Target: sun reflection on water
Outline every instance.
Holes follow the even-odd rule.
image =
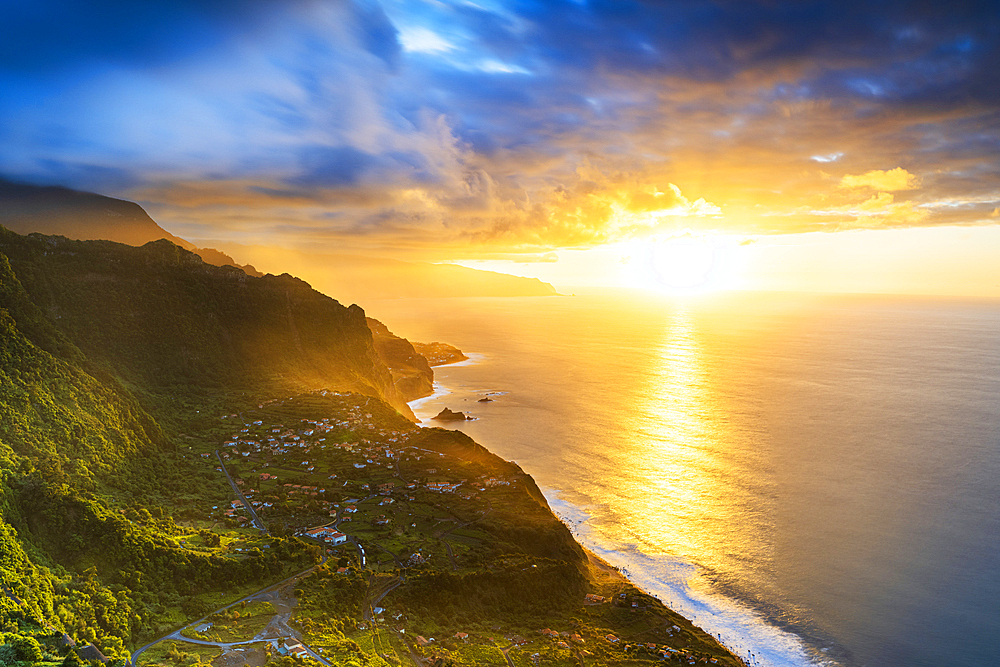
[[[738,429],[731,429],[725,406],[725,396],[708,367],[701,333],[690,310],[680,303],[664,319],[662,342],[642,380],[645,384],[641,401],[634,406],[632,434],[621,450],[621,477],[627,482],[614,502],[619,525],[629,526],[632,533],[650,551],[681,556],[717,573],[732,570],[734,553],[766,555],[765,542],[761,540],[759,516],[748,516],[747,477],[753,475],[755,452],[747,452]]]

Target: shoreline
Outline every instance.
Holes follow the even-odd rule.
[[[407,403],[410,409],[420,421],[416,425],[424,427],[434,424],[428,424],[430,419],[420,419],[416,412],[419,409],[426,403],[450,394],[454,393],[438,381],[434,380],[432,385],[433,391],[430,395],[416,399]],[[455,362],[433,366],[432,369],[461,367],[474,365],[486,359],[487,355],[480,353],[464,353],[467,358],[463,360]]]
[[[699,566],[671,556],[646,554],[638,545],[629,543],[603,545],[590,533],[594,530],[589,522],[593,515],[585,509],[563,499],[559,489],[540,487],[553,514],[566,525],[575,540],[587,555],[590,565],[608,577],[625,581],[662,602],[667,607],[710,635],[735,656],[752,667],[837,667],[837,663],[810,649],[802,637],[782,629],[771,623],[760,613],[739,600],[713,590],[708,585],[699,590],[689,584],[697,581]],[[415,413],[426,404],[455,393],[440,381],[435,380],[433,394],[408,403],[422,428],[443,426],[432,421],[430,415],[423,419]],[[472,366],[488,357],[483,353],[466,353],[470,359],[450,364],[443,364],[434,368]]]
[[[575,540],[590,554],[616,571],[631,584],[661,601],[665,606],[714,637],[733,654],[755,667],[836,667],[838,663],[810,649],[802,637],[782,629],[771,623],[761,614],[740,600],[716,591],[709,585],[697,586],[700,567],[668,554],[648,554],[635,544],[607,542],[596,535],[589,521],[592,516],[587,510],[562,498],[560,490],[552,488],[541,488],[553,512],[569,529]]]

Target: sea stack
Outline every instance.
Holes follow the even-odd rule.
[[[432,418],[433,420],[451,421],[468,420],[473,419],[460,412],[455,412],[446,407],[439,413],[439,414]]]

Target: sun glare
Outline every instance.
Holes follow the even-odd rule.
[[[703,240],[691,237],[680,237],[657,243],[652,247],[650,262],[656,279],[664,286],[677,289],[691,289],[705,286],[709,281],[717,260],[717,251],[715,247]]]
[[[622,276],[629,287],[668,293],[687,294],[740,288],[742,268],[746,258],[741,245],[741,239],[724,235],[700,234],[685,230],[680,234],[669,237],[651,238],[633,241],[623,248],[626,253],[626,268]]]

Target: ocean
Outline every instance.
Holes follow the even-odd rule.
[[[675,297],[619,294],[593,296],[375,301],[365,310],[410,340],[451,342],[473,357],[469,362],[436,368],[436,394],[412,405],[424,421],[445,407],[470,413],[476,420],[454,425],[494,452],[519,463],[542,487],[551,506],[584,544],[626,573],[634,582],[712,633],[752,663],[767,666],[916,667],[1000,664],[995,645],[1000,621],[1000,302],[888,297],[737,293]]]

